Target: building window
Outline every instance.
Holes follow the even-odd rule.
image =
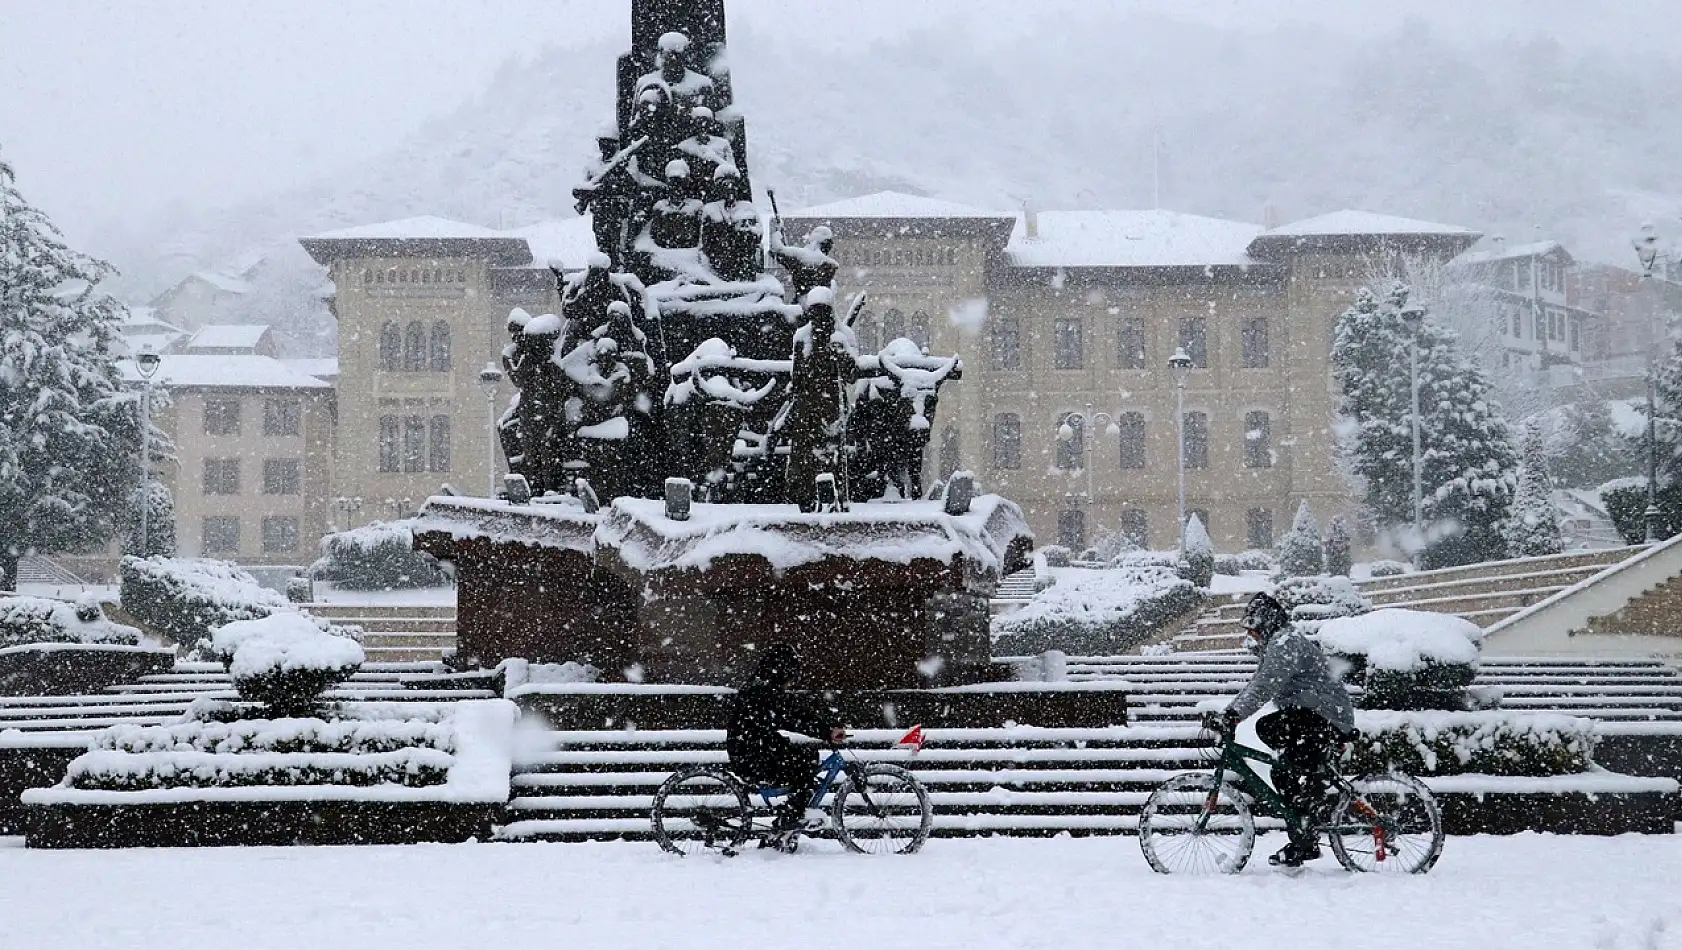
[[[443,321],[433,323],[430,336],[429,362],[431,372],[451,372],[451,333],[449,325]]]
[[[1055,365],[1057,369],[1080,369],[1083,364],[1082,320],[1078,318],[1059,318],[1054,321],[1054,349]]]
[[[207,517],[203,519],[202,553],[207,555],[220,554],[238,554],[240,547],[240,519],[236,517],[224,517]]]
[[[397,417],[388,415],[380,417],[378,442],[379,448],[378,471],[383,472],[396,472],[400,470],[399,433],[399,423]]]
[[[1270,364],[1270,348],[1268,319],[1263,317],[1245,319],[1242,328],[1242,367],[1248,369],[1268,368]]]
[[[877,322],[873,313],[868,310],[864,310],[860,314],[853,327],[860,355],[874,355],[880,352],[881,344]]]
[[[1060,419],[1056,442],[1056,467],[1065,471],[1080,469],[1085,448],[1084,418],[1077,414],[1066,414]],[[1063,438],[1062,426],[1069,426],[1071,438]]]
[[[1118,528],[1121,538],[1133,547],[1144,548],[1148,546],[1148,522],[1146,512],[1140,508],[1128,508],[1121,511]]]
[[[1515,305],[1508,305],[1507,308],[1510,314],[1511,334],[1514,339],[1522,339],[1522,317],[1521,310]]]
[[[1544,333],[1544,315],[1532,305],[1530,316],[1531,339],[1536,340],[1542,340]]]
[[[1119,453],[1120,467],[1124,469],[1142,469],[1146,467],[1146,423],[1143,414],[1135,412],[1121,413],[1116,422],[1119,432]]]
[[[296,459],[266,459],[263,465],[263,493],[267,495],[297,495],[301,493],[300,462]]]
[[[1078,553],[1085,546],[1086,528],[1084,511],[1076,509],[1060,512],[1058,520],[1058,543]]]
[[[1251,508],[1246,514],[1246,529],[1247,547],[1254,549],[1265,549],[1274,547],[1273,513],[1270,508]]]
[[[927,349],[930,344],[930,317],[925,311],[916,311],[913,315],[908,326],[907,335],[921,349]]]
[[[402,354],[402,329],[398,323],[389,321],[382,325],[379,340],[379,363],[381,371],[394,372],[401,370]]]
[[[411,474],[425,471],[425,451],[427,431],[427,422],[423,416],[409,416],[404,419],[403,448],[403,472]]]
[[[264,418],[263,435],[268,436],[298,436],[301,430],[301,402],[297,400],[283,399],[269,399],[264,402]]]
[[[1271,423],[1269,414],[1264,411],[1252,411],[1245,415],[1244,448],[1245,467],[1250,468],[1269,468],[1273,466],[1273,453],[1271,441]]]
[[[1016,317],[995,318],[990,324],[992,369],[1003,371],[1015,371],[1021,369],[1020,327]]]
[[[206,434],[219,436],[238,435],[240,430],[241,402],[237,399],[212,398],[204,400],[204,429]]]
[[[1548,312],[1549,330],[1549,339],[1556,341],[1565,341],[1565,312],[1552,308]]]
[[[448,415],[435,415],[430,419],[429,428],[428,470],[432,472],[449,472],[451,467],[451,421]]]
[[[1515,262],[1515,289],[1526,293],[1532,289],[1532,262],[1528,259],[1521,259]]]
[[[1208,414],[1199,411],[1185,412],[1182,457],[1185,468],[1189,470],[1206,469],[1208,465]]]
[[[1117,341],[1116,366],[1121,369],[1147,369],[1147,362],[1144,319],[1139,317],[1125,317],[1117,321]]]
[[[1179,345],[1191,360],[1193,368],[1208,368],[1208,323],[1205,317],[1189,317],[1180,319],[1179,334]]]
[[[203,495],[237,495],[240,491],[240,459],[212,459],[204,459],[203,468]]]
[[[262,540],[262,548],[265,553],[288,553],[298,550],[300,534],[298,518],[292,517],[268,517],[263,519],[261,524]]]
[[[905,320],[903,312],[897,309],[889,309],[884,313],[882,326],[884,345],[905,336]]]
[[[1576,352],[1580,350],[1581,346],[1581,318],[1568,318],[1569,348],[1572,352]]]
[[[1021,468],[1021,432],[1020,417],[1013,413],[1005,413],[994,416],[993,437],[993,446],[994,468],[998,470],[1016,470]]]
[[[427,344],[425,328],[420,322],[412,322],[406,327],[404,341],[403,370],[407,372],[419,372],[424,370],[426,365],[426,350]]]

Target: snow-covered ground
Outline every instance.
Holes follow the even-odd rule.
[[[1675,950],[1682,947],[1682,838],[1525,837],[1451,839],[1436,870],[1419,878],[1352,876],[1327,858],[1295,878],[1267,871],[1264,860],[1239,877],[1161,877],[1147,869],[1134,838],[935,840],[918,856],[871,858],[847,855],[823,841],[792,857],[754,851],[730,861],[670,859],[650,844],[530,845],[46,852],[0,847],[0,945],[18,950],[95,947],[152,948],[446,948],[655,947],[692,949],[811,945],[969,950],[1041,948],[1306,948],[1350,946],[1373,950],[1467,947],[1543,950]],[[1269,835],[1256,849],[1279,846]]]

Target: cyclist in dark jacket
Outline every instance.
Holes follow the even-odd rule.
[[[844,729],[816,705],[786,690],[799,674],[800,661],[793,648],[780,642],[766,648],[750,681],[738,691],[728,718],[726,748],[733,771],[747,781],[789,789],[788,798],[780,809],[775,830],[784,833],[800,828],[818,781],[818,752],[814,746],[798,745],[783,735],[782,731],[840,742],[846,737]]]
[[[1321,647],[1292,625],[1284,606],[1266,593],[1258,593],[1247,606],[1243,628],[1260,643],[1260,662],[1251,680],[1222,715],[1229,730],[1271,701],[1278,710],[1257,721],[1257,734],[1277,754],[1278,764],[1272,769],[1272,781],[1279,794],[1306,820],[1287,829],[1292,843],[1269,859],[1272,864],[1294,867],[1319,857],[1318,835],[1311,828],[1312,815],[1322,809],[1329,786],[1327,767],[1335,750],[1354,730],[1353,709],[1347,691],[1333,675]]]

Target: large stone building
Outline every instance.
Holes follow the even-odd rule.
[[[1328,361],[1331,330],[1374,254],[1400,252],[1450,259],[1479,237],[1463,228],[1357,212],[1339,212],[1275,229],[1163,211],[1002,213],[887,192],[787,215],[791,239],[820,223],[835,230],[841,295],[869,294],[858,337],[867,350],[903,334],[937,352],[965,356],[965,379],[943,391],[928,468],[941,476],[963,467],[1023,505],[1040,540],[1081,546],[1108,530],[1159,548],[1177,543],[1177,420],[1168,357],[1181,346],[1194,361],[1184,391],[1187,508],[1201,513],[1221,549],[1271,545],[1303,498],[1325,515],[1349,508],[1349,492],[1332,467],[1332,392]],[[482,494],[491,471],[488,413],[478,374],[501,353],[510,308],[546,313],[558,308],[553,270],[580,267],[592,248],[588,221],[578,219],[510,233],[424,217],[304,238],[304,247],[331,272],[340,331],[337,434],[331,469],[331,524],[340,527],[407,514],[445,482],[464,494]],[[1074,438],[1056,438],[1066,422]]]

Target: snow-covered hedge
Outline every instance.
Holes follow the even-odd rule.
[[[1109,654],[1123,652],[1146,640],[1165,623],[1200,607],[1205,597],[1198,587],[1173,571],[1159,566],[1080,572],[1064,575],[1058,583],[1037,593],[1021,610],[993,622],[993,634],[996,653],[1029,654],[1055,649],[1074,654]]]
[[[1187,569],[1178,551],[1164,551],[1132,550],[1120,553],[1110,561],[1108,567],[1126,569],[1155,568],[1166,568],[1183,574]]]
[[[1409,565],[1401,561],[1380,559],[1372,562],[1368,565],[1368,573],[1370,578],[1377,578],[1403,575],[1409,573],[1411,569]]]
[[[442,586],[449,584],[448,576],[432,556],[414,549],[411,524],[405,521],[371,523],[354,529],[327,535],[320,541],[321,557],[310,569],[314,579],[330,581],[342,588],[360,590],[403,589]]]
[[[1483,774],[1513,776],[1548,776],[1581,773],[1591,768],[1594,745],[1593,725],[1589,720],[1558,714],[1491,712],[1430,712],[1360,711],[1355,718],[1361,737],[1354,743],[1344,770],[1347,774],[1394,769],[1418,775]]]
[[[210,640],[213,630],[226,624],[281,613],[305,616],[281,594],[262,586],[252,575],[227,562],[206,559],[125,557],[121,564],[121,604],[130,614],[188,649],[190,659],[216,659]],[[354,628],[339,628],[311,618],[319,628],[354,636]]]
[[[230,754],[189,751],[153,752],[139,755],[112,751],[89,751],[71,762],[66,781],[75,789],[107,791],[136,791],[179,788],[220,788],[254,786],[361,786],[390,785],[420,787],[444,784],[453,758],[447,753],[428,748],[403,748],[394,751],[364,754],[327,753],[256,753]]]
[[[85,598],[74,604],[52,599],[29,596],[0,596],[0,648],[42,643],[103,644],[139,645],[142,633],[135,628],[115,623],[106,618],[99,603],[91,598]]]
[[[1039,552],[1044,558],[1046,564],[1051,567],[1064,568],[1071,566],[1073,555],[1069,548],[1062,545],[1053,544],[1042,547]]]
[[[1355,616],[1368,612],[1373,607],[1347,577],[1319,575],[1286,579],[1276,586],[1273,593],[1291,614],[1292,620],[1307,633],[1314,633],[1322,622],[1333,618]]]
[[[1275,571],[1277,567],[1273,552],[1257,549],[1249,549],[1236,554],[1224,555],[1217,555],[1214,562],[1214,573],[1235,576],[1245,571]]]
[[[195,718],[164,726],[121,725],[104,730],[94,737],[89,749],[137,754],[190,751],[224,754],[261,753],[326,753],[359,754],[384,753],[412,747],[423,747],[453,753],[454,734],[452,728],[434,716],[409,719],[359,719],[325,720],[318,718],[249,719],[225,722]]]
[[[212,639],[213,650],[226,663],[236,689],[244,700],[265,704],[272,713],[283,714],[313,710],[324,689],[353,675],[365,660],[364,650],[354,639],[326,632],[312,619],[299,613],[276,612],[266,617],[232,622],[215,629]]]
[[[1371,709],[1465,709],[1469,704],[1465,691],[1475,677],[1484,633],[1475,623],[1450,615],[1391,608],[1356,616],[1331,619],[1321,623],[1315,636],[1327,653],[1346,667],[1345,681],[1362,685],[1361,706]]]

